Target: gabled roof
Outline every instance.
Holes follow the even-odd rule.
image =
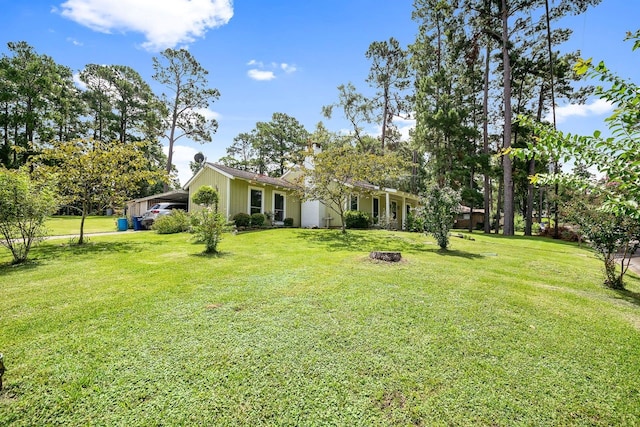
[[[258,174],[254,172],[241,170],[215,163],[206,162],[204,167],[212,169],[231,179],[241,179],[250,182],[264,184],[282,188],[293,189],[297,188],[293,183],[281,178],[270,177],[265,175]],[[204,168],[202,168],[199,172],[194,175],[184,186],[183,188],[187,189],[192,181],[195,179]]]
[[[128,203],[135,202],[142,202],[152,200],[158,200],[170,202],[188,202],[188,192],[182,189],[178,189],[167,192],[153,195],[127,201]]]

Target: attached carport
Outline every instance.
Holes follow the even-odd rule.
[[[130,218],[142,215],[155,204],[165,202],[184,203],[188,205],[188,191],[180,189],[181,190],[173,190],[168,192],[145,197],[128,201],[127,204],[127,216]]]

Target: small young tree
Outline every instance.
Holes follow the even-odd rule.
[[[58,202],[55,190],[55,182],[50,176],[48,180],[41,182],[33,181],[25,170],[9,170],[2,168],[0,172],[0,243],[12,252],[14,265],[27,260],[30,249],[46,235],[44,224],[46,217],[54,213],[58,207]]]
[[[396,179],[403,173],[405,164],[398,156],[391,154],[381,156],[373,154],[359,152],[353,147],[345,146],[343,147],[335,147],[315,155],[312,164],[308,164],[301,169],[302,173],[298,180],[299,194],[302,200],[318,200],[324,203],[340,217],[342,225],[342,233],[346,233],[345,215],[349,196],[356,192],[363,194],[374,192],[375,185],[382,186],[386,181]]]
[[[598,80],[603,84],[596,87],[595,92],[602,99],[614,105],[614,113],[606,119],[611,135],[607,138],[598,130],[591,136],[565,134],[525,117],[519,119],[522,123],[533,128],[537,137],[535,145],[531,144],[527,149],[515,149],[512,154],[520,157],[536,155],[544,155],[558,159],[563,163],[571,161],[596,171],[598,175],[606,176],[606,183],[594,182],[585,177],[560,173],[552,174],[539,174],[531,178],[533,183],[543,185],[559,183],[578,190],[585,194],[595,194],[598,198],[595,217],[590,219],[583,218],[575,220],[582,226],[585,235],[601,242],[593,246],[605,263],[605,285],[617,289],[622,289],[627,255],[622,258],[622,270],[619,276],[615,276],[615,263],[610,252],[617,246],[616,252],[631,253],[635,252],[635,225],[640,223],[640,161],[640,146],[637,142],[640,138],[640,128],[637,121],[640,116],[640,86],[615,74],[602,62],[595,64],[590,59],[578,61],[574,68],[577,73]],[[627,39],[634,42],[633,50],[640,48],[640,31],[627,35]]]
[[[448,187],[441,187],[437,185],[433,185],[427,189],[421,198],[421,205],[416,211],[415,215],[420,218],[424,228],[425,233],[431,234],[436,240],[441,249],[447,249],[449,242],[449,232],[453,225],[456,217],[460,210],[461,197],[460,193]]]
[[[640,246],[640,222],[629,216],[620,216],[606,210],[601,209],[601,200],[592,193],[582,198],[576,197],[564,207],[567,219],[578,225],[582,234],[604,264],[605,285],[613,289],[624,289],[624,276],[628,269],[631,258]],[[619,263],[620,268],[616,269]]]
[[[33,166],[38,174],[55,174],[58,178],[59,192],[66,202],[79,204],[82,217],[78,245],[84,244],[84,222],[86,217],[93,209],[116,208],[122,207],[127,199],[137,192],[142,184],[152,184],[166,179],[162,171],[153,171],[148,169],[142,143],[106,143],[95,140],[75,140],[77,141],[56,142],[35,158]]]
[[[205,244],[205,253],[212,254],[218,253],[217,246],[222,239],[222,235],[226,229],[226,219],[218,210],[218,204],[219,198],[218,193],[212,186],[201,186],[192,197],[192,201],[197,204],[202,206],[201,210],[195,214],[193,218],[195,223],[193,229],[197,241]]]

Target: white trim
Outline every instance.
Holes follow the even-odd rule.
[[[227,186],[226,205],[226,218],[229,219],[231,218],[230,213],[231,192],[231,180],[227,180]]]
[[[374,196],[372,198],[372,203],[371,208],[372,217],[377,218],[381,217],[380,216],[380,197]],[[376,199],[378,202],[378,211],[376,216],[375,207],[375,203]]]
[[[276,212],[275,203],[275,199],[276,195],[279,195],[283,197],[283,210],[282,208],[283,213],[282,222],[287,216],[286,217],[287,205],[287,200],[286,193],[284,192],[273,190],[272,193],[272,205],[273,219],[275,222],[275,210]]]
[[[265,196],[265,188],[250,186],[248,186],[248,214],[251,215],[251,191],[254,190],[260,191],[262,194],[261,198],[261,202],[260,213],[264,214]]]
[[[235,176],[232,175],[218,168],[213,165],[208,165],[210,168],[226,177],[230,179],[235,179]]]
[[[355,197],[356,199],[356,211],[359,211],[360,209],[360,195],[351,193],[349,196],[347,202],[347,207],[346,205],[347,210],[352,210],[352,198]]]

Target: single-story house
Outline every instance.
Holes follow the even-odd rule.
[[[472,229],[478,229],[479,224],[484,224],[484,209],[478,208],[474,208],[472,212],[470,207],[465,206],[461,206],[461,209],[457,217],[453,227],[455,229],[469,229],[470,223],[471,222]]]
[[[274,224],[282,224],[285,218],[292,218],[293,226],[308,228],[323,228],[338,227],[342,225],[336,212],[322,201],[301,201],[296,193],[295,174],[286,174],[281,178],[276,178],[236,169],[223,165],[207,162],[183,187],[189,194],[189,212],[199,208],[190,200],[192,194],[203,185],[210,185],[219,192],[219,210],[230,219],[239,212],[250,214],[257,213],[269,214]],[[389,188],[380,188],[367,183],[353,184],[354,193],[349,197],[347,209],[365,212],[377,221],[388,217],[390,228],[404,228],[407,213],[418,204],[418,196]]]
[[[274,224],[282,224],[285,218],[292,218],[294,226],[301,226],[301,201],[295,194],[295,185],[285,179],[271,177],[237,169],[222,165],[207,162],[184,186],[184,190],[189,192],[189,212],[199,208],[191,201],[191,197],[202,185],[210,185],[219,192],[219,211],[224,213],[230,220],[236,213],[261,213],[270,215]]]

